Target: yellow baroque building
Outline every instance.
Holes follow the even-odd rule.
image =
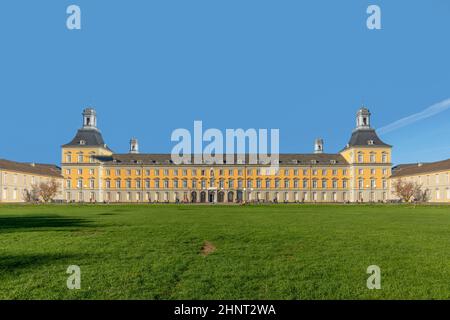
[[[136,203],[161,202],[244,202],[248,201],[271,202],[375,202],[389,200],[389,187],[388,181],[391,174],[391,146],[381,141],[376,132],[370,125],[370,111],[365,108],[359,109],[356,116],[356,126],[347,145],[338,154],[323,153],[323,140],[316,139],[314,154],[279,154],[279,169],[275,175],[266,175],[264,165],[245,162],[238,164],[212,163],[174,165],[169,154],[140,154],[137,139],[130,140],[130,151],[126,154],[115,154],[105,143],[97,125],[97,116],[94,109],[88,108],[83,111],[83,126],[69,143],[62,146],[62,172],[65,182],[65,200],[77,202],[132,202]]]

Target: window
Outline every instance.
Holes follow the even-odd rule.
[[[313,188],[317,188],[317,180],[313,180],[312,182],[312,186]]]
[[[358,171],[359,175],[363,175],[363,169],[359,169]]]
[[[387,162],[387,154],[383,152],[382,155],[382,162],[385,163]]]
[[[126,188],[131,188],[131,181],[132,180],[128,179],[126,181]]]
[[[110,176],[111,174],[111,172],[108,168],[105,172],[106,176]]]
[[[290,188],[290,184],[289,180],[284,180],[284,188]]]
[[[150,176],[151,173],[150,170],[146,170],[145,173],[146,176]]]
[[[279,188],[279,179],[276,179],[275,182],[275,188]]]
[[[83,169],[78,169],[78,175],[82,175],[83,173]]]
[[[247,188],[252,188],[252,180],[247,180]]]
[[[306,169],[303,170],[303,174],[305,177],[308,173],[308,170]]]
[[[111,185],[110,180],[106,180],[105,183],[105,187],[106,189],[110,189]]]
[[[364,188],[363,184],[363,180],[361,179],[358,180],[358,185],[359,189],[363,189]]]
[[[155,176],[159,176],[160,174],[160,170],[159,169],[155,169],[154,172]]]
[[[161,180],[157,179],[155,181],[155,188],[160,188],[160,181]]]
[[[256,186],[257,188],[261,188],[261,181],[262,180],[258,179],[256,181]]]
[[[228,175],[232,176],[234,173],[233,174],[234,170],[233,169],[229,169],[228,171]]]
[[[297,188],[295,189],[299,188],[299,184],[297,179],[295,179],[294,182],[294,188]]]
[[[120,169],[116,169],[115,175],[118,176],[122,175],[121,174],[121,170]]]
[[[265,188],[270,188],[270,181],[268,178],[265,182]]]
[[[371,184],[370,182],[371,188],[376,188],[376,180],[375,179],[371,179]]]
[[[370,155],[370,162],[373,163],[375,162],[375,155],[376,154],[372,153]]]
[[[322,170],[322,175],[325,175],[323,176],[327,175],[327,170],[325,169]]]
[[[364,162],[363,161],[363,156],[362,152],[358,152],[357,158],[358,156],[357,160],[358,159],[357,161],[360,163]]]
[[[90,187],[91,189],[95,188],[95,181],[96,180],[92,179],[90,181]]]
[[[178,188],[179,186],[178,180],[176,178],[173,182],[173,186],[174,188]]]
[[[178,176],[178,171],[179,170],[175,169],[174,168],[173,173],[174,176]]]
[[[332,186],[334,189],[338,188],[338,185],[337,180],[333,180],[332,182]]]
[[[337,170],[335,169],[332,170],[332,175],[335,176],[337,175]]]
[[[238,187],[240,190],[243,186],[243,184],[242,180],[238,180]]]
[[[342,183],[343,188],[347,188],[347,180],[343,180]]]
[[[82,179],[78,179],[77,182],[77,186],[78,188],[82,188],[83,186],[83,180]]]
[[[312,173],[314,176],[317,175],[317,170],[315,169],[313,169]]]
[[[136,188],[140,189],[141,187],[141,181],[142,180],[138,179],[136,181]]]
[[[66,186],[67,188],[71,188],[71,180],[67,180],[66,182]]]
[[[136,175],[139,176],[141,175],[141,170],[137,169],[136,171]]]
[[[344,176],[347,175],[347,169],[343,169],[342,172],[342,173]]]
[[[228,182],[229,186],[229,188],[234,188],[234,180],[230,179]]]
[[[164,188],[169,188],[169,180],[165,179],[167,180],[164,180]]]
[[[165,176],[169,176],[169,170],[168,169],[164,169],[163,171],[163,175]]]
[[[327,180],[323,179],[322,182],[322,188],[327,188]]]
[[[71,163],[72,161],[72,156],[70,153],[66,155],[66,161],[67,163]]]
[[[78,156],[78,162],[82,163],[83,161],[83,155],[81,152]]]
[[[150,188],[150,181],[151,180],[147,179],[145,181],[145,188],[148,189]]]
[[[90,175],[94,175],[94,169],[90,169],[89,172]]]
[[[187,181],[185,178],[182,182],[182,186],[183,188],[187,188],[188,186]]]
[[[117,180],[116,181],[116,188],[119,189],[121,188],[121,180],[119,179]]]
[[[308,186],[308,182],[305,178],[303,181],[303,187],[305,190]]]
[[[376,169],[372,168],[371,171],[371,175],[375,175],[376,173]]]

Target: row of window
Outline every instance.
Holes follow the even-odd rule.
[[[171,181],[167,179],[153,179],[155,180],[145,179],[143,185],[140,179],[133,180],[129,179],[123,181],[119,179],[112,181],[108,179],[104,181],[104,188],[107,189],[114,187],[118,189],[123,188],[133,188],[140,189],[143,187],[147,189],[152,188],[193,188],[193,189],[210,187],[226,188],[232,189],[236,187],[240,189],[244,187],[244,180],[240,179],[236,181],[232,179],[227,180],[219,179],[217,185],[215,179],[205,180],[193,180],[188,183],[188,180],[184,179],[181,180],[175,179]],[[301,180],[297,179],[291,180],[286,179],[282,180],[277,179],[273,180],[265,180],[258,179],[254,180],[247,180],[246,188],[281,188],[290,188],[292,187],[296,189],[301,188],[306,189],[310,187],[309,180],[305,179]],[[348,186],[348,180],[344,179],[340,181],[336,179],[330,181],[326,179],[313,179],[311,183],[311,188],[342,188],[346,189]],[[368,180],[369,185],[365,186],[363,179],[358,179],[358,185],[359,189],[369,188],[377,188],[375,179]],[[77,188],[95,188],[95,179],[89,179],[89,185],[83,185],[83,179],[77,179]],[[382,184],[383,189],[387,189],[387,181],[383,179]],[[71,189],[71,180],[67,180],[66,187]]]
[[[187,176],[190,172],[192,176],[196,176],[199,174],[204,177],[208,172],[211,177],[215,177],[215,170],[195,169],[153,169],[153,174],[156,176],[160,176],[161,172],[165,176],[170,176],[171,172],[173,176],[177,176],[181,173],[182,176]],[[123,172],[128,176],[134,175],[137,176],[141,176],[143,172],[148,177],[152,173],[150,169],[143,170],[139,169],[114,169],[115,176],[121,176]],[[300,172],[307,177],[309,173],[309,169],[283,169],[279,171],[286,176],[295,175],[293,176],[298,176]],[[314,177],[320,174],[325,177],[329,172],[334,176],[338,175],[338,169],[312,169],[311,173]],[[244,170],[242,169],[218,169],[218,175],[222,176],[226,173],[230,176],[234,176],[235,172],[239,176],[243,176]],[[264,169],[247,169],[247,175],[251,177],[254,173],[258,176],[264,175],[271,175],[271,172],[263,172]],[[76,170],[78,175],[82,175],[84,171],[82,167]],[[106,177],[111,176],[111,170],[106,168],[105,173]],[[375,175],[377,169],[373,168],[370,168],[370,174]],[[347,176],[347,169],[340,169],[343,176]],[[358,173],[363,176],[365,169],[359,168]],[[90,175],[95,175],[95,169],[88,169]],[[387,175],[389,171],[385,168],[382,169],[383,175]],[[71,169],[66,169],[66,175],[71,175],[72,171]]]
[[[364,153],[360,151],[360,152],[357,153],[357,162],[360,163],[364,163]],[[372,163],[376,163],[376,153],[374,152],[370,152],[369,155],[369,162]],[[383,163],[387,163],[388,161],[388,156],[386,152],[383,152],[381,156],[381,162]]]

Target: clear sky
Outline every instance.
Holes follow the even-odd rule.
[[[0,157],[15,160],[60,163],[60,145],[70,142],[80,125],[83,107],[94,106],[98,113],[98,124],[108,145],[117,153],[127,152],[130,136],[139,137],[141,152],[170,152],[174,144],[169,137],[175,128],[193,128],[193,120],[202,120],[205,128],[279,128],[281,152],[308,153],[313,151],[313,141],[317,136],[325,139],[325,152],[337,152],[346,144],[355,125],[355,113],[362,103],[372,111],[372,126],[379,128],[419,112],[450,97],[450,1],[446,0],[370,0],[304,0],[116,0],[112,1],[92,0],[2,0],[0,6]],[[380,138],[394,146],[394,163],[438,160],[450,157],[450,108],[439,113],[383,134]],[[382,30],[368,30],[366,26],[368,4],[378,4],[382,11]],[[66,7],[71,4],[80,5],[82,30],[66,29]]]

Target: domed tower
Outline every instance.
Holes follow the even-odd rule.
[[[112,156],[113,152],[105,143],[101,133],[97,126],[97,115],[95,109],[91,108],[85,108],[82,113],[82,126],[77,132],[74,138],[69,143],[62,145],[62,156],[61,167],[65,180],[64,193],[67,201],[87,202],[98,201],[103,201],[102,186],[102,158]]]
[[[389,198],[387,183],[389,178],[391,169],[391,152],[392,146],[382,141],[377,134],[374,128],[371,127],[371,112],[365,107],[361,107],[356,114],[356,127],[353,131],[349,141],[345,147],[340,153],[346,159],[349,164],[350,177],[349,189],[350,187],[350,201],[369,202],[385,201]]]

